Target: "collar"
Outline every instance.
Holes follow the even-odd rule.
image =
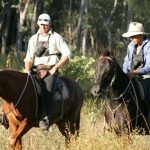
[[[142,41],[142,46],[149,42],[149,39],[147,37],[146,39],[144,39],[143,43]]]
[[[141,49],[142,49],[144,45],[148,43],[150,41],[147,37],[146,39],[144,39],[143,43],[142,41]],[[132,42],[131,41],[130,45],[135,48],[135,44]]]
[[[48,32],[48,35],[51,35],[52,34],[52,30],[51,28]],[[37,34],[41,34],[40,30],[38,30]]]

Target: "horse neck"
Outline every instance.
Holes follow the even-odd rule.
[[[116,73],[114,81],[111,87],[111,95],[112,93],[115,97],[119,97],[126,89],[126,87],[127,89],[130,81],[130,80],[127,75],[127,74],[124,73],[121,68],[118,68],[116,71]]]
[[[2,71],[1,73],[0,71],[0,97],[1,97],[7,101],[10,101],[14,99],[14,98],[17,94],[17,90],[19,89],[19,85],[21,82],[21,81],[19,82],[18,78],[13,74],[11,74],[11,72]]]

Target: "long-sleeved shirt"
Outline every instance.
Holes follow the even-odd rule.
[[[145,75],[149,73],[150,73],[150,41],[149,39],[145,39],[142,44],[141,49],[143,55],[144,65],[143,67],[138,69],[137,72],[138,70],[139,75]],[[127,73],[131,70],[131,65],[133,57],[133,55],[135,48],[135,44],[133,42],[129,42],[131,43],[128,45],[127,51],[127,55],[125,57],[123,65],[123,70],[126,74]]]
[[[28,48],[26,56],[24,60],[24,62],[28,61],[32,63],[33,63],[34,66],[36,66],[40,64],[49,65],[51,66],[56,64],[59,60],[59,58],[57,55],[53,55],[51,54],[61,53],[61,57],[66,57],[66,55],[69,59],[71,56],[71,52],[66,43],[63,39],[58,33],[49,31],[48,35],[45,36],[41,35],[39,31],[29,39]],[[34,54],[37,50],[36,43],[37,45],[37,38],[41,43],[41,41],[44,42],[48,40],[49,40],[49,56],[35,57]]]

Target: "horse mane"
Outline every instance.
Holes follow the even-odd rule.
[[[128,75],[124,73],[121,67],[117,61],[115,57],[111,56],[111,52],[108,50],[105,50],[101,51],[99,58],[103,58],[108,57],[112,59],[115,63],[117,66],[117,71],[120,72],[118,73],[126,76]]]

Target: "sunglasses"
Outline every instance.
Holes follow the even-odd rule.
[[[44,21],[49,22],[49,20],[47,19],[37,19],[40,21]]]

